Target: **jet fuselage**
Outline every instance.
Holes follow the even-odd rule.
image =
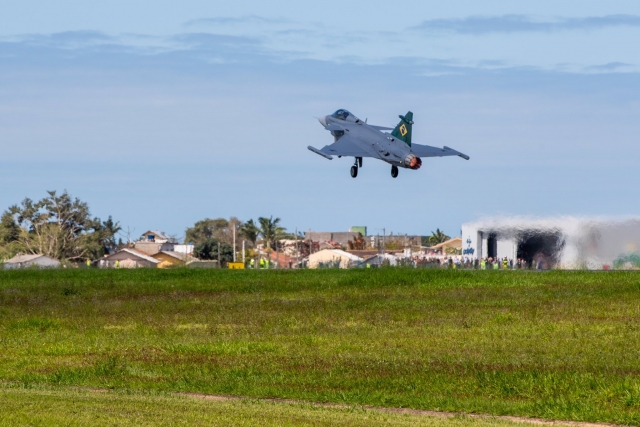
[[[344,130],[335,130],[331,132],[336,142],[347,133],[350,136],[351,140],[364,150],[371,152],[372,156],[393,165],[405,168],[411,167],[403,161],[411,152],[410,147],[402,141],[395,138],[388,133],[384,133],[350,114],[346,120],[335,118],[330,115],[318,118],[320,124],[326,128],[332,124],[344,128]]]
[[[333,156],[342,157],[355,157],[355,162],[351,169],[351,177],[356,178],[364,157],[379,159],[391,164],[391,176],[395,179],[398,175],[398,167],[416,170],[422,166],[422,157],[433,157],[458,156],[468,160],[470,156],[445,146],[441,148],[426,145],[412,144],[413,113],[410,111],[405,115],[398,116],[401,120],[395,128],[371,125],[362,121],[345,109],[341,109],[330,115],[319,117],[318,120],[325,130],[329,130],[335,142],[320,149],[310,146],[306,147],[311,151],[331,161]],[[388,133],[383,131],[393,131]]]

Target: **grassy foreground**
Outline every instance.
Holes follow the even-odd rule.
[[[175,391],[302,399],[313,401],[530,416],[557,419],[640,424],[640,275],[632,272],[517,272],[382,269],[378,270],[322,271],[112,270],[0,271],[0,379],[21,388],[2,388],[3,398],[18,400],[15,393],[29,393],[28,388],[82,386],[134,391]],[[33,399],[51,402],[66,396],[40,394]],[[140,401],[122,399],[122,411]],[[162,412],[164,403],[155,406]]]
[[[330,408],[299,404],[266,402],[245,399],[236,401],[211,401],[186,396],[154,395],[135,393],[99,393],[81,390],[19,390],[10,389],[0,389],[0,424],[10,426],[37,426],[42,427],[103,425],[136,427],[166,425],[177,426],[296,426],[403,427],[515,427],[523,424],[494,419],[475,419],[466,417],[438,418],[407,414],[396,414],[356,408]]]

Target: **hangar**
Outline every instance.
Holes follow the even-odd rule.
[[[529,268],[560,268],[571,269],[580,268],[597,269],[614,267],[619,268],[638,268],[640,265],[634,265],[640,245],[640,217],[613,218],[599,217],[592,218],[566,216],[546,218],[505,217],[488,218],[462,225],[462,255],[473,258],[506,258],[511,260],[524,259]]]

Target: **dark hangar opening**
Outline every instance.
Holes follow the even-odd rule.
[[[487,239],[487,257],[495,259],[497,256],[497,235],[494,233],[490,233]]]
[[[561,233],[555,232],[537,232],[535,233],[528,233],[520,239],[517,251],[517,257],[524,260],[528,268],[539,269],[551,269],[557,264],[559,257],[559,253],[564,245]]]

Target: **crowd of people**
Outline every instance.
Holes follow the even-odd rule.
[[[533,269],[548,269],[547,264],[541,259],[528,262],[524,259],[519,258],[515,260],[505,257],[501,259],[489,257],[485,258],[479,258],[453,255],[444,257],[416,256],[412,257],[411,261],[415,267],[430,268],[470,269],[481,270],[510,270]]]

